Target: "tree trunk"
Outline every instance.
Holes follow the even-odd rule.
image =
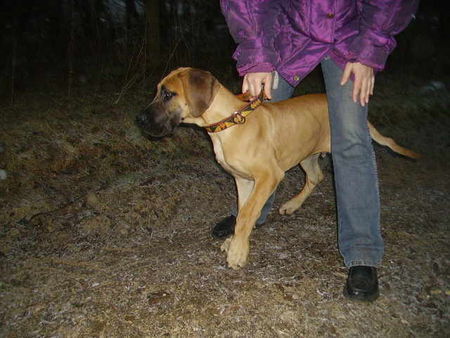
[[[157,64],[160,59],[160,39],[159,16],[159,0],[144,0],[145,7],[146,21],[146,49],[147,59],[150,65]]]

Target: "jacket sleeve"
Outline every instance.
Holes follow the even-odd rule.
[[[237,61],[237,68],[240,76],[250,72],[268,72],[274,70],[274,64],[276,61],[276,56],[273,46],[273,28],[277,15],[278,8],[277,4],[278,0],[220,0],[221,9],[233,38],[238,46],[232,57]]]
[[[378,71],[383,69],[388,56],[392,52],[396,45],[395,35],[401,32],[410,22],[414,16],[418,6],[419,0],[358,0],[360,16],[360,31],[350,46],[350,55],[351,59],[372,67]]]

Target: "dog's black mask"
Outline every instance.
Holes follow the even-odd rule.
[[[145,136],[149,136],[157,138],[163,137],[171,134],[174,130],[181,122],[181,114],[177,112],[166,111],[164,106],[160,101],[155,101],[140,113],[136,117],[136,123],[142,132]]]

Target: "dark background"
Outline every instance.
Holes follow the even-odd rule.
[[[144,138],[135,124],[135,115],[151,102],[159,79],[177,66],[196,66],[210,71],[231,90],[238,93],[241,84],[231,56],[235,47],[219,9],[219,0],[34,0],[0,0],[0,337],[265,337],[269,336],[306,337],[448,337],[450,298],[449,234],[450,184],[450,98],[449,15],[438,1],[423,0],[416,19],[398,37],[398,46],[377,78],[375,92],[371,99],[369,120],[383,134],[424,156],[418,162],[395,156],[385,147],[375,146],[380,181],[382,228],[387,253],[380,269],[380,299],[373,305],[349,303],[341,293],[347,274],[336,246],[337,231],[331,160],[327,156],[320,161],[326,178],[293,216],[278,215],[277,207],[299,192],[305,176],[298,166],[289,171],[277,190],[274,208],[267,223],[252,232],[249,264],[239,272],[226,268],[225,255],[219,250],[222,242],[211,239],[210,228],[229,213],[237,198],[233,179],[216,163],[209,138],[204,130],[188,127],[178,128],[172,136],[155,141]],[[297,87],[295,95],[324,91],[319,67]]]
[[[149,85],[153,76],[157,80],[166,72],[176,67],[190,65],[214,71],[223,82],[237,77],[231,57],[234,46],[219,8],[219,1],[203,0],[184,1],[180,0],[24,0],[20,1],[4,0],[0,3],[0,81],[1,97],[13,101],[20,92],[33,90],[36,86],[55,85],[66,90],[69,96],[75,86],[101,85],[115,83],[128,89],[140,84]],[[442,1],[427,0],[421,2],[416,18],[406,30],[397,37],[398,46],[388,61],[386,71],[413,74],[414,79],[426,85],[428,80],[439,80],[445,74],[450,74],[450,66],[448,38],[450,34],[450,14],[441,9]]]

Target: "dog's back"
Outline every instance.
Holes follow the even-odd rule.
[[[316,132],[315,137],[317,137],[317,148],[311,151],[312,153],[321,152],[330,152],[330,135],[328,111],[328,102],[325,94],[310,94],[299,96],[286,100],[268,104],[269,108],[272,104],[276,109],[272,110],[272,114],[282,119],[286,119],[286,123],[283,124],[288,137],[292,137],[294,130],[291,128],[298,128],[302,131],[300,124],[307,122],[308,130],[303,130],[304,133],[310,134],[310,132]],[[393,139],[383,135],[368,121],[368,126],[371,138],[379,144],[389,147],[393,151],[404,156],[416,159],[420,158],[421,155],[399,145]],[[295,123],[296,119],[300,123]]]

